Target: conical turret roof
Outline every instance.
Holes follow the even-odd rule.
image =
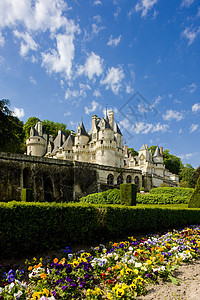
[[[153,156],[154,157],[162,157],[162,155],[161,155],[159,147],[157,145],[157,147]]]

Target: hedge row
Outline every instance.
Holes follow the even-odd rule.
[[[112,189],[99,193],[90,194],[84,197],[80,198],[80,202],[86,203],[97,204],[120,204],[120,190],[118,189]]]
[[[143,195],[138,193],[137,196],[137,203],[148,204],[176,204],[183,203],[187,204],[189,199],[189,197],[187,196],[175,196],[168,194],[147,194]]]
[[[193,189],[191,188],[172,187],[161,187],[159,188],[154,188],[150,190],[150,194],[167,194],[167,195],[169,194],[173,196],[174,197],[178,196],[179,198],[179,196],[188,197],[188,200],[191,195],[193,191]]]
[[[0,203],[0,253],[2,257],[11,257],[19,255],[27,255],[48,249],[58,248],[64,247],[72,243],[96,245],[98,242],[102,242],[124,238],[137,232],[144,233],[155,232],[159,230],[166,229],[174,227],[200,223],[200,209],[183,209],[141,208],[116,205],[85,205],[81,203],[75,204],[39,203],[30,203],[10,202],[8,203]]]

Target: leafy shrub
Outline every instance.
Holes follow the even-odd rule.
[[[172,204],[173,202],[173,196],[169,195],[155,194],[144,194],[146,195],[137,194],[137,198],[136,199],[137,203],[148,204]]]
[[[191,188],[172,187],[161,187],[159,188],[155,188],[150,190],[150,194],[169,194],[173,196],[173,197],[180,196],[187,196],[189,198],[191,195],[193,191],[193,189]]]
[[[120,190],[116,188],[112,190],[111,191],[107,196],[107,203],[110,204],[120,204]]]
[[[49,203],[39,203],[17,202],[13,201],[8,203],[0,203],[0,255],[3,257],[12,257],[22,255],[26,256],[35,252],[43,251],[47,249],[60,248],[73,243],[94,245],[100,241],[106,241],[118,238],[124,238],[137,232],[144,233],[156,231],[191,224],[195,224],[199,223],[200,217],[200,209],[187,209],[145,208],[141,208],[118,205],[86,205],[82,203],[71,204]]]
[[[99,193],[90,194],[86,196],[81,198],[80,201],[81,202],[95,204],[119,204],[120,202],[120,191],[117,189],[112,189]]]
[[[191,208],[200,208],[200,176],[197,181],[197,183],[193,192],[189,200],[189,202],[188,207]]]
[[[120,202],[122,205],[126,205],[131,206],[136,205],[137,186],[138,185],[130,183],[120,184]]]

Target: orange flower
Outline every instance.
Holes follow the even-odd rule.
[[[34,268],[31,266],[30,266],[28,267],[28,271],[30,271]]]
[[[163,262],[163,256],[161,256],[160,261]]]
[[[56,258],[52,261],[56,264],[58,262],[58,258]]]
[[[119,244],[115,243],[114,242],[113,247],[115,247]]]
[[[41,279],[46,279],[47,277],[48,276],[44,273],[41,273],[40,275]]]

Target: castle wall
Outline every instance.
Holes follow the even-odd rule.
[[[123,183],[125,183],[128,175],[131,176],[131,182],[135,183],[135,177],[139,178],[140,188],[142,185],[142,176],[141,171],[105,166],[96,164],[73,161],[54,159],[32,156],[6,153],[0,152],[0,201],[10,201],[14,200],[19,201],[21,200],[21,190],[24,188],[28,188],[32,189],[33,201],[44,201],[69,202],[91,193],[99,192],[110,188],[119,187],[117,176],[122,175]],[[113,185],[107,184],[107,178],[110,173],[114,175],[114,180]]]

